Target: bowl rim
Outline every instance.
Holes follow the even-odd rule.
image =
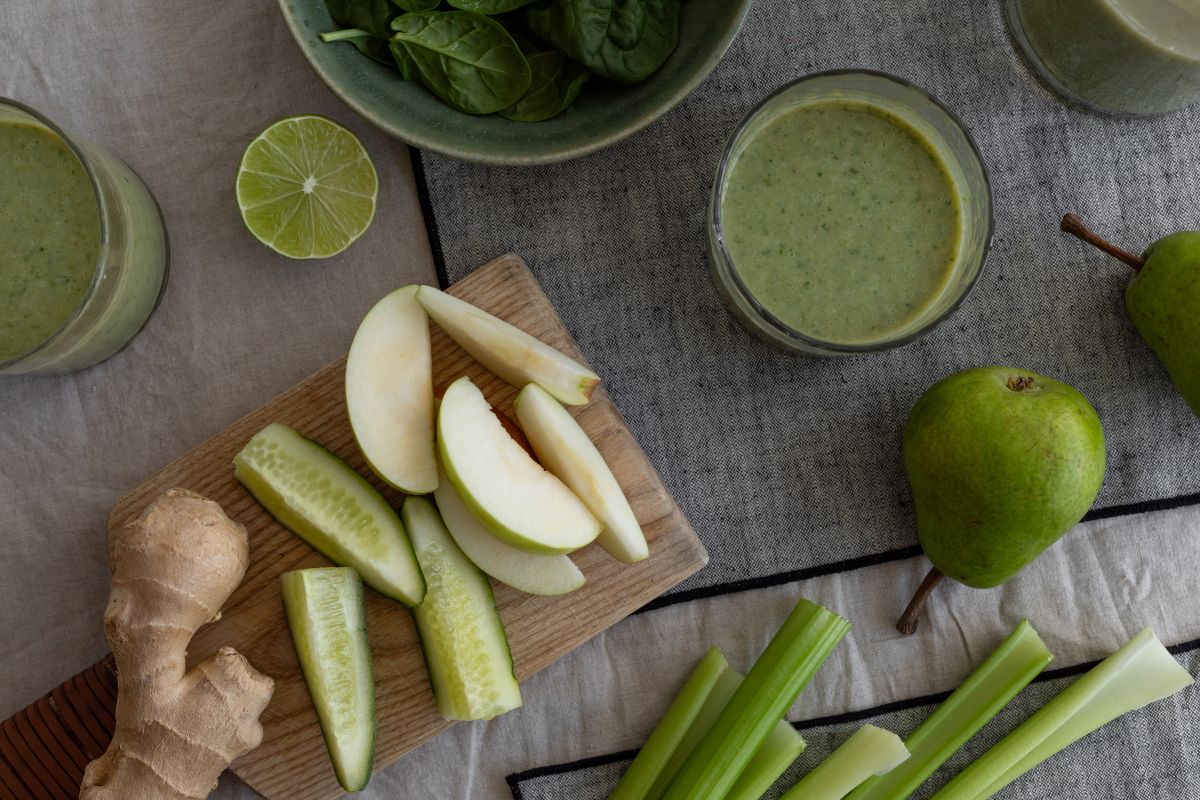
[[[466,148],[447,145],[431,137],[411,133],[381,116],[368,106],[358,101],[336,81],[316,57],[313,49],[303,43],[306,30],[289,5],[290,0],[278,0],[279,7],[290,32],[302,54],[330,91],[358,115],[389,135],[413,147],[474,163],[508,166],[531,166],[556,163],[573,159],[602,150],[638,132],[670,111],[694,90],[712,72],[739,32],[754,0],[732,0],[738,4],[733,21],[698,68],[663,100],[654,104],[623,127],[603,137],[572,146],[532,153],[491,153],[479,148]]]

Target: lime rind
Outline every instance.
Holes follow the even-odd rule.
[[[313,114],[282,119],[264,130],[247,148],[237,174],[237,198],[244,222],[254,236],[280,254],[297,259],[324,258],[342,252],[366,231],[374,217],[378,188],[378,176],[364,147],[352,132],[332,120]]]

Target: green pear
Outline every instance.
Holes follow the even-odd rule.
[[[975,588],[992,588],[1010,579],[1079,521],[1095,501],[1105,472],[1105,443],[1099,416],[1085,397],[1073,387],[1024,369],[997,366],[971,369],[945,378],[925,392],[911,412],[904,431],[903,456],[913,495],[918,537],[934,566],[898,626],[903,633],[914,633],[923,602],[943,575]]]
[[[1070,214],[1063,218],[1062,228],[1128,264],[1135,272],[1126,289],[1126,303],[1129,315],[1138,332],[1158,357],[1185,400],[1196,415],[1200,417],[1200,231],[1183,231],[1166,236],[1153,243],[1140,257],[1102,239],[1086,227],[1077,216]]]

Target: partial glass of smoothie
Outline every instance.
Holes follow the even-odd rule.
[[[1200,0],[1006,0],[1009,28],[1015,42],[1039,76],[1051,88],[1069,100],[1099,112],[1124,116],[1148,116],[1172,112],[1200,100]]]
[[[159,210],[145,187],[126,165],[102,150],[69,135],[31,109],[16,102],[0,99],[0,374],[68,372],[99,362],[119,350],[143,326],[156,304],[165,280],[166,241]]]
[[[749,115],[732,138],[715,181],[710,218],[710,239],[714,277],[732,310],[757,334],[791,349],[822,355],[844,354],[896,347],[922,334],[956,307],[974,283],[984,263],[991,234],[991,199],[984,168],[967,134],[950,114],[921,91],[892,77],[872,73],[842,72],[815,75],[784,87]]]

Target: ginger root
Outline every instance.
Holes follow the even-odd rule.
[[[170,489],[154,501],[139,518],[110,534],[109,551],[113,580],[104,622],[117,667],[118,687],[115,734],[106,752],[87,766],[80,794],[81,800],[167,800],[206,798],[232,760],[260,745],[263,731],[258,719],[273,694],[274,682],[256,671],[233,648],[225,647],[186,674],[186,650],[196,630],[218,616],[221,606],[240,583],[248,564],[248,541],[244,527],[227,517],[217,503],[183,489]]]

